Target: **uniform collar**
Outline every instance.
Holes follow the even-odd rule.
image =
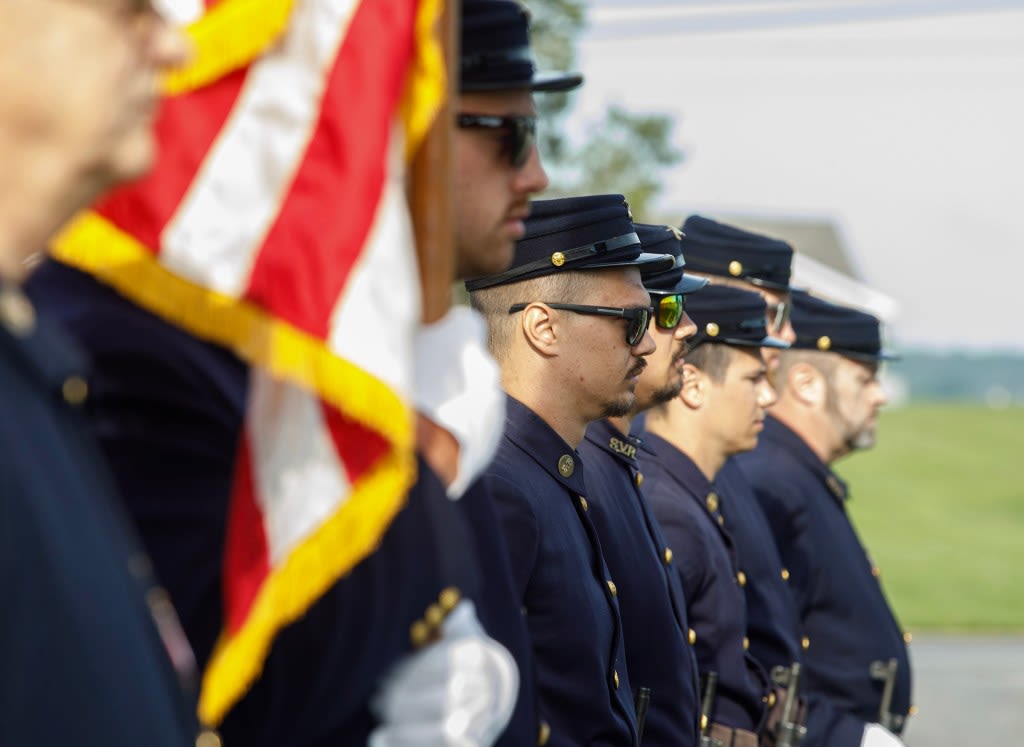
[[[653,457],[653,454],[643,441],[633,434],[624,434],[607,419],[592,422],[588,425],[585,438],[590,442],[626,466],[634,468],[638,468],[637,459],[640,452],[645,452]]]
[[[822,482],[833,497],[841,503],[850,498],[847,484],[832,471],[814,452],[810,447],[796,432],[780,421],[769,414],[765,419],[765,427],[761,437],[767,440],[774,441],[808,467]]]
[[[571,447],[538,415],[523,403],[509,395],[507,399],[505,437],[514,443],[528,455],[546,472],[568,489],[578,494],[585,494],[582,460],[576,450]]]
[[[656,462],[660,468],[688,492],[692,494],[703,502],[707,495],[713,491],[712,485],[707,479],[692,459],[668,441],[650,432],[646,432],[644,436],[645,443],[649,444],[651,451],[657,455]]]

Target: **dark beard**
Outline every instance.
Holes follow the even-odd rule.
[[[669,383],[651,393],[650,400],[644,403],[640,409],[645,410],[660,404],[666,403],[676,398],[682,390],[683,383],[681,376],[676,384]]]
[[[636,404],[636,397],[631,395],[628,399],[624,399],[606,404],[602,416],[606,418],[624,417],[632,413]]]

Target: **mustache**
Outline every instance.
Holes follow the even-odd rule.
[[[627,373],[627,378],[640,375],[647,365],[646,360],[641,358],[633,368]]]

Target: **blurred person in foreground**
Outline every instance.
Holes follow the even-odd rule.
[[[152,124],[159,74],[184,62],[189,52],[184,40],[149,3],[124,0],[6,0],[0,6],[0,214],[0,554],[6,605],[0,620],[0,740],[1,744],[64,745],[135,744],[181,746],[195,743],[197,727],[186,692],[195,687],[195,662],[166,594],[156,585],[150,563],[138,544],[82,414],[89,362],[57,325],[24,296],[20,287],[29,273],[29,261],[66,221],[116,183],[145,174],[155,154]]]
[[[788,572],[805,643],[802,654],[803,688],[810,702],[807,743],[843,747],[886,747],[903,744],[898,738],[911,712],[911,675],[905,635],[890,608],[881,587],[878,568],[871,562],[846,512],[847,486],[830,468],[837,459],[875,444],[878,411],[887,401],[877,373],[881,362],[892,356],[882,349],[879,320],[869,314],[824,301],[805,293],[795,293],[792,322],[797,336],[792,348],[781,353],[775,378],[779,401],[771,410],[758,449],[737,458],[740,468],[752,486],[766,514]],[[829,707],[815,708],[815,699],[825,700]]]
[[[497,375],[478,341],[483,324],[455,308],[444,320],[420,330],[415,396],[421,427],[454,447],[420,453],[417,479],[376,550],[328,588],[301,617],[277,632],[257,680],[227,714],[220,728],[225,742],[252,745],[375,744],[455,744],[467,740],[491,744],[506,727],[509,744],[535,739],[539,729],[530,691],[516,687],[529,663],[525,632],[511,596],[507,559],[487,504],[467,492],[492,449],[502,420]],[[225,624],[223,589],[228,514],[253,370],[232,351],[171,325],[78,270],[52,262],[42,272],[33,292],[62,315],[100,362],[92,420],[161,576],[166,579],[202,668],[208,665]],[[500,270],[511,261],[513,243],[522,233],[530,196],[548,185],[534,141],[533,90],[568,90],[582,82],[577,74],[538,74],[530,55],[527,13],[512,0],[465,0],[461,17],[460,93],[454,115],[455,247],[457,272],[462,275]],[[132,331],[113,340],[105,331],[119,323]],[[407,267],[391,267],[396,276],[407,277]],[[482,629],[495,627],[498,644]],[[312,504],[328,496],[309,495]]]

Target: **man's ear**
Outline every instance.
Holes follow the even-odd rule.
[[[709,384],[706,374],[698,368],[686,362],[683,368],[683,384],[678,398],[690,409],[698,409],[703,406],[707,395],[707,388]]]
[[[540,354],[547,356],[557,355],[560,341],[560,334],[563,330],[556,312],[543,304],[535,302],[528,305],[521,315],[521,324],[524,335],[529,345]]]
[[[826,398],[827,382],[824,373],[808,363],[802,363],[795,364],[789,371],[785,385],[790,395],[799,402],[806,406],[817,407],[824,404]]]

